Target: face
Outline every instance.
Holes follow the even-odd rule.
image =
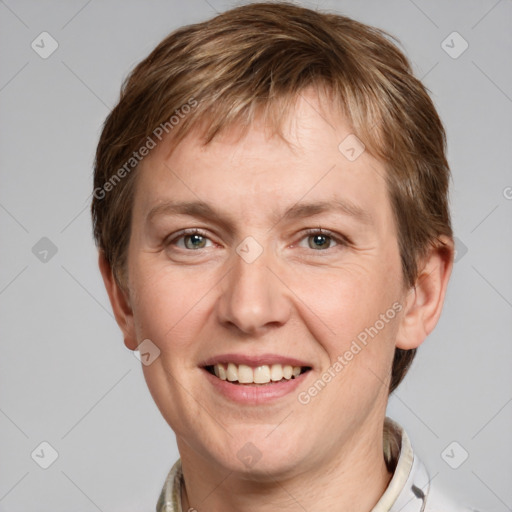
[[[169,156],[169,148],[157,147],[141,164],[137,180],[128,257],[128,304],[133,315],[132,334],[136,344],[148,338],[161,352],[152,364],[143,367],[148,386],[159,409],[176,434],[182,458],[185,452],[217,467],[236,472],[288,474],[321,464],[360,439],[362,433],[371,436],[381,428],[388,396],[389,377],[405,296],[396,230],[385,181],[383,165],[364,152],[354,160],[351,149],[339,143],[352,133],[349,127],[312,93],[303,94],[284,132],[290,144],[269,135],[262,124],[257,122],[241,140],[235,130],[223,134],[204,147],[192,133]]]

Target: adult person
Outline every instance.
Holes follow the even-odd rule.
[[[158,512],[308,510],[421,512],[466,510],[445,498],[434,486],[402,427],[385,416],[388,398],[406,374],[416,350],[434,328],[440,316],[453,261],[454,248],[448,203],[449,169],[445,155],[445,130],[423,85],[413,76],[407,59],[384,32],[340,15],[325,14],[287,3],[266,2],[237,7],[203,23],[181,28],[170,35],[127,77],[119,102],[107,119],[97,148],[93,217],[101,272],[127,348],[141,350],[145,378],[156,404],[175,433],[180,457],[169,473],[157,506]]]

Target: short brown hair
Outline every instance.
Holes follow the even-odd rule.
[[[259,114],[276,133],[281,134],[282,120],[302,90],[312,86],[327,91],[368,151],[385,164],[389,195],[395,218],[405,284],[411,287],[416,283],[419,262],[431,245],[440,245],[440,236],[452,237],[448,200],[449,168],[445,155],[446,143],[443,126],[425,87],[413,76],[409,62],[387,33],[344,16],[319,12],[284,2],[262,2],[242,6],[223,13],[210,20],[178,29],[163,40],[146,59],[139,63],[124,82],[119,102],[106,119],[96,152],[92,210],[95,241],[110,265],[119,285],[124,282],[136,169],[143,148],[155,139],[155,130],[165,128],[176,145],[191,129],[200,130],[206,144],[224,129],[234,126],[246,130]],[[390,387],[391,393],[404,377],[416,352],[396,348]],[[190,106],[176,125],[171,119],[186,111],[184,105]]]

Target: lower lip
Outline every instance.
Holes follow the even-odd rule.
[[[263,385],[236,384],[220,379],[203,368],[204,373],[209,381],[219,393],[232,401],[243,404],[260,404],[270,402],[290,394],[299,386],[306,376],[311,370],[291,379]]]

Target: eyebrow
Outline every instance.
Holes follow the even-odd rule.
[[[274,209],[272,213],[276,224],[284,220],[291,220],[300,219],[317,215],[323,213],[341,213],[367,225],[372,224],[373,219],[370,213],[354,203],[345,199],[337,198],[331,201],[305,202],[299,202],[290,207],[283,213]],[[185,215],[215,222],[226,229],[233,230],[235,222],[233,217],[226,216],[219,212],[212,206],[205,202],[201,201],[187,201],[181,202],[167,201],[153,207],[146,216],[146,222],[149,223],[156,217],[162,215]]]

